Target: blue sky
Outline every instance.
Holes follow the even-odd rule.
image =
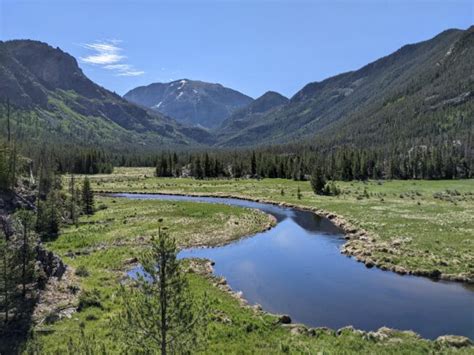
[[[40,40],[59,47],[77,58],[82,69],[92,80],[109,89],[121,94],[137,86],[159,81],[163,82],[184,78],[218,82],[254,97],[272,89],[290,97],[309,82],[320,80],[345,71],[356,69],[407,44],[427,39],[448,28],[466,28],[474,23],[473,1],[427,1],[423,0],[397,1],[306,1],[232,0],[212,1],[108,0],[82,1],[0,0],[0,40],[24,38]]]

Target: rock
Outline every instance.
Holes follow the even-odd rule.
[[[219,277],[221,278],[217,278],[216,283],[217,286],[220,286],[227,285],[227,280],[223,277]]]
[[[291,336],[292,335],[303,335],[308,333],[308,329],[303,325],[299,324],[284,324],[283,326],[288,329],[290,329]]]
[[[463,336],[447,335],[443,335],[445,336],[440,336],[435,340],[436,342],[441,344],[459,348],[471,346],[473,345],[472,341],[468,338]]]
[[[370,259],[366,259],[364,262],[364,263],[367,268],[371,268],[375,266],[375,265],[374,261]]]
[[[42,245],[38,245],[36,248],[37,254],[37,259],[43,271],[47,277],[55,277],[60,279],[66,270],[66,266],[58,256],[50,251],[44,249]]]
[[[334,330],[327,327],[315,327],[317,328],[312,328],[308,329],[308,335],[311,336],[317,337],[323,334],[331,335],[335,335],[335,334]]]
[[[278,318],[278,323],[283,324],[290,324],[292,321],[289,315],[280,315]]]
[[[396,265],[393,267],[393,271],[399,274],[402,274],[403,275],[408,273],[408,271],[404,268],[400,266]]]
[[[387,339],[389,337],[385,334],[384,334],[376,332],[371,331],[371,332],[366,333],[364,337],[365,340],[382,341]]]
[[[358,329],[355,329],[353,326],[349,325],[351,326],[346,326],[341,328],[336,331],[336,335],[339,336],[345,332],[350,332],[358,335],[363,336],[367,333],[366,332]]]
[[[400,246],[403,242],[403,240],[399,238],[392,240],[391,244],[394,246]]]
[[[355,330],[353,326],[349,325],[351,326],[346,326],[341,328],[336,331],[336,335],[339,336],[345,331],[352,332]]]

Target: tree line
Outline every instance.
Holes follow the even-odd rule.
[[[198,179],[211,178],[279,178],[299,180],[308,180],[317,168],[326,179],[334,180],[399,179],[461,179],[473,177],[474,161],[472,147],[464,146],[458,142],[448,142],[444,144],[433,146],[421,145],[417,146],[395,147],[389,150],[356,148],[352,147],[340,147],[324,152],[307,149],[288,153],[280,153],[269,150],[248,150],[236,152],[213,152],[176,154],[176,152],[163,152],[156,160],[156,168],[155,175],[159,177],[182,177],[190,176]]]

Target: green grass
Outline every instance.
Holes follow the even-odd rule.
[[[57,322],[38,326],[37,332],[42,354],[66,354],[69,337],[77,338],[83,326],[87,337],[94,336],[96,340],[104,344],[112,354],[124,345],[112,338],[114,330],[110,326],[110,319],[119,311],[116,296],[119,283],[124,279],[127,268],[126,260],[139,254],[146,247],[147,237],[156,233],[158,228],[167,228],[181,246],[200,245],[203,235],[219,236],[219,243],[253,233],[267,226],[268,217],[256,211],[223,205],[204,205],[199,203],[183,202],[128,200],[116,198],[99,197],[96,204],[103,208],[93,216],[81,218],[79,226],[66,228],[56,241],[48,243],[48,248],[61,255],[65,262],[76,269],[81,266],[87,270],[87,276],[77,276],[73,282],[84,291],[98,290],[101,307],[89,307]],[[350,332],[337,336],[334,331],[315,331],[313,336],[292,334],[290,330],[278,325],[274,316],[256,311],[248,307],[242,307],[234,297],[214,286],[213,278],[189,272],[188,277],[193,294],[200,298],[205,294],[215,299],[212,312],[217,316],[211,324],[205,352],[211,354],[234,353],[257,353],[261,354],[276,353],[371,353],[404,354],[441,352],[449,353],[455,351],[437,343],[417,338],[409,333],[397,332],[382,341],[364,339],[362,335]],[[231,228],[239,232],[227,233],[229,220],[240,222],[237,226],[234,222]],[[468,353],[468,349],[460,352]]]
[[[474,180],[426,181],[400,181],[338,182],[344,194],[336,197],[315,196],[311,190],[309,183],[278,179],[250,180],[206,180],[159,178],[153,178],[153,168],[116,168],[113,175],[100,175],[92,177],[93,189],[104,191],[125,192],[147,192],[201,194],[255,198],[277,202],[290,203],[304,207],[317,208],[340,215],[352,224],[367,231],[377,239],[371,249],[371,258],[383,265],[395,265],[414,271],[427,271],[438,270],[444,274],[463,274],[474,278]],[[395,240],[402,241],[396,248],[390,248]],[[297,198],[298,186],[302,192],[301,200]]]

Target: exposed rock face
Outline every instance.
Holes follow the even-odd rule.
[[[39,266],[44,272],[47,277],[56,277],[60,280],[66,270],[67,266],[63,262],[57,255],[52,252],[47,250],[40,244],[36,247],[37,255],[37,259],[39,263]]]

